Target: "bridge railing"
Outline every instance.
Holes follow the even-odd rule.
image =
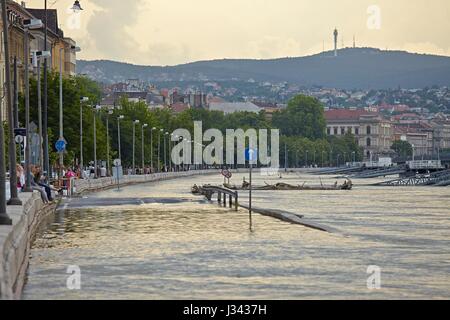
[[[235,211],[238,211],[239,205],[239,196],[237,191],[234,191],[226,188],[215,186],[203,186],[202,188],[205,196],[211,201],[214,194],[217,194],[217,200],[220,206],[222,203],[225,208],[227,205],[227,194],[229,198],[229,200],[228,204],[231,209],[233,206],[233,198],[234,200],[234,205]]]
[[[414,170],[417,169],[441,169],[445,167],[442,164],[441,160],[419,160],[417,161],[408,161],[407,164],[409,168]]]

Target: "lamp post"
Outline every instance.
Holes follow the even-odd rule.
[[[133,175],[135,175],[135,143],[136,139],[135,132],[135,128],[136,124],[138,124],[141,122],[138,120],[134,120],[133,123],[133,150],[132,161]]]
[[[93,116],[94,122],[94,172],[94,178],[96,179],[98,178],[98,174],[97,169],[98,169],[97,156],[97,139],[96,120],[96,115],[99,109],[100,111],[101,107],[97,105],[98,106],[95,106],[93,110],[94,112],[94,118]]]
[[[325,151],[322,151],[322,168],[324,168]]]
[[[153,131],[157,130],[156,127],[152,127],[150,132],[151,148],[151,154],[150,152],[151,160],[151,166],[153,172],[154,170],[154,165],[153,158],[154,154],[153,141]]]
[[[80,100],[80,164],[81,174],[81,178],[84,179],[84,164],[83,145],[83,104],[89,101],[89,98],[87,97],[82,97]]]
[[[39,163],[41,168],[43,168],[43,154],[42,133],[42,102],[41,81],[41,60],[36,58],[37,62],[37,89],[38,111],[38,134],[39,156]]]
[[[124,119],[124,117],[125,116],[121,115],[117,117],[118,134],[118,145],[119,159],[122,160],[121,145],[121,136],[120,125],[120,121]]]
[[[43,137],[44,159],[44,171],[50,174],[49,156],[48,133],[48,63],[46,58],[44,61],[44,94],[43,117]],[[48,19],[47,0],[44,0],[44,51],[47,51],[48,47],[47,38],[48,30]],[[72,9],[75,13],[83,10],[78,0],[74,2]]]
[[[64,137],[63,114],[63,61],[62,57],[63,57],[64,48],[60,48],[59,51],[59,140],[61,141],[65,141]],[[60,178],[62,175],[62,168],[64,164],[64,151],[61,151],[59,155],[60,174]],[[79,47],[71,46],[70,50],[76,52],[80,52],[81,50]]]
[[[307,149],[306,153],[305,164],[306,167],[308,167],[308,155],[309,151]]]
[[[16,165],[16,146],[14,134],[14,119],[12,102],[11,79],[8,32],[9,26],[6,10],[7,10],[6,1],[2,1],[3,38],[4,42],[5,72],[5,97],[6,101],[5,105],[8,113],[8,129],[9,137],[8,141],[9,147],[9,161],[10,183],[10,192],[11,198],[8,202],[8,205],[21,205],[22,203],[18,197]],[[6,179],[5,174],[5,167],[4,156],[5,152],[3,119],[0,119],[2,122],[0,130],[0,138],[2,139],[0,149],[1,147],[1,163],[0,167],[1,173],[0,183],[2,184],[1,191],[1,206],[0,211],[6,215],[6,205],[3,211],[5,196],[5,183]],[[5,218],[6,222],[9,222],[9,218]],[[25,56],[29,58],[29,53]]]
[[[170,171],[171,173],[173,168],[172,157],[172,141],[174,136],[172,132],[168,140],[168,148],[169,164]]]
[[[142,146],[142,166],[143,174],[145,174],[145,152],[144,135],[144,129],[148,127],[148,124],[143,124],[142,127],[142,134],[141,138]]]
[[[25,192],[32,192],[31,185],[31,174],[30,170],[31,162],[31,140],[29,127],[30,123],[30,99],[29,76],[29,60],[25,59],[24,63],[25,99],[25,117],[26,135],[25,158]],[[33,24],[31,21],[24,27],[24,56],[29,58],[29,29],[34,28],[41,27],[43,23],[39,20],[35,20]],[[40,160],[42,158],[42,147],[41,140],[39,140],[39,144],[41,152]],[[40,89],[40,74],[38,71],[38,88]],[[40,98],[40,91],[38,93],[38,107],[39,109]],[[40,66],[39,61],[35,55],[35,60],[38,64],[38,68]]]
[[[165,132],[164,137],[164,168],[167,172],[168,169],[167,164],[167,138],[169,134],[168,132]]]
[[[161,133],[165,132],[164,131],[164,129],[160,129],[158,133],[158,165],[157,163],[158,167],[158,172],[160,172],[160,165],[161,157],[160,159],[161,143]]]
[[[4,133],[4,129],[2,116],[0,114],[0,225],[12,225],[12,219],[8,216],[7,212],[6,203],[6,179],[5,156]],[[2,11],[3,29],[3,33],[5,48],[9,47],[8,46],[8,27],[6,0],[1,0]],[[6,97],[8,104],[11,99],[11,95]],[[10,83],[6,83],[7,87],[9,88]],[[10,92],[8,88],[6,95]],[[9,59],[9,54],[5,56]]]
[[[109,130],[109,116],[113,114],[113,110],[108,110],[108,112],[106,116],[106,128],[107,146],[107,175],[109,176],[111,175],[110,158],[110,149]]]
[[[285,160],[284,158],[285,162],[285,172],[287,172],[288,164],[288,150],[286,142],[285,145],[285,155],[284,153]]]

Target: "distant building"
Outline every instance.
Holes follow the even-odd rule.
[[[259,107],[253,103],[249,102],[238,102],[232,103],[228,102],[222,103],[217,103],[213,102],[209,104],[209,110],[212,111],[220,111],[224,113],[224,114],[228,114],[238,112],[250,112],[259,113],[259,112],[264,109]]]
[[[56,9],[47,9],[47,50],[51,51],[52,56],[49,60],[49,68],[59,73],[61,59],[63,66],[63,74],[66,76],[72,76],[76,74],[75,70],[76,68],[76,52],[74,49],[76,46],[76,42],[72,39],[64,36],[64,32],[59,28],[58,13]],[[44,50],[44,34],[43,30],[34,30],[30,32],[37,40],[35,46],[31,45],[31,50]],[[40,9],[26,8],[24,3],[22,3],[22,7],[34,17],[43,21],[45,21],[45,9]]]
[[[413,146],[414,150],[414,154],[417,156],[429,156],[433,154],[433,130],[429,126],[423,125],[412,126],[406,125],[396,124],[394,127],[394,141],[407,141]]]
[[[360,109],[351,110],[347,109],[331,109],[325,111],[325,115],[327,123],[327,135],[332,136],[343,136],[349,133],[353,134],[358,141],[359,145],[363,148],[366,159],[374,159],[380,156],[387,155],[392,153],[391,149],[393,138],[393,130],[391,122],[383,117],[378,113]]]
[[[442,114],[438,114],[429,122],[433,130],[433,150],[435,154],[440,152],[442,150],[450,150],[450,116]]]
[[[170,108],[173,113],[178,114],[176,113],[181,113],[192,108],[191,107],[189,104],[181,103],[183,102],[178,102],[174,104],[170,107]]]

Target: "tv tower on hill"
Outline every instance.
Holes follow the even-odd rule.
[[[334,56],[337,57],[337,53],[338,37],[338,32],[337,28],[335,28],[334,33]]]

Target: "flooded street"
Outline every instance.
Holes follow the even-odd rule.
[[[253,232],[249,230],[248,212],[242,209],[238,212],[221,208],[189,193],[193,184],[221,184],[224,180],[218,175],[193,177],[125,188],[120,191],[110,190],[90,195],[84,202],[66,203],[66,209],[57,212],[46,230],[39,235],[33,247],[28,279],[23,299],[345,299],[450,298],[450,189],[427,187],[410,188],[372,187],[366,185],[380,180],[354,180],[355,188],[351,191],[256,191],[253,197],[255,207],[283,210],[303,215],[310,221],[333,229],[333,233],[327,233],[253,214]],[[381,268],[381,290],[367,289],[367,268],[373,264]],[[320,184],[318,176],[292,173],[283,177],[283,182],[302,185],[306,181],[315,185]],[[81,290],[68,290],[66,283],[70,275],[66,272],[69,266],[78,266],[81,271]],[[281,182],[278,178],[263,177],[257,174],[254,185]],[[237,173],[231,182],[239,185],[245,175]],[[322,177],[323,183],[332,184],[337,180],[330,177]],[[247,192],[240,192],[240,202],[247,203]]]

